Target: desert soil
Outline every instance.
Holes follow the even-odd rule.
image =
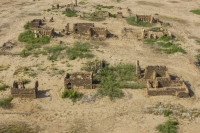
[[[198,8],[200,4],[199,0],[178,0],[174,1],[166,0],[151,0],[142,3],[135,0],[123,0],[119,3],[114,0],[84,0],[88,3],[76,8],[80,11],[91,12],[95,10],[93,6],[97,4],[108,5],[112,5],[116,8],[108,10],[113,13],[119,11],[117,7],[122,7],[123,16],[128,17],[126,8],[129,7],[133,14],[152,14],[159,13],[158,18],[165,22],[168,22],[172,25],[167,29],[177,36],[180,44],[187,52],[187,54],[178,53],[170,55],[161,53],[137,40],[130,36],[122,39],[122,28],[131,28],[136,32],[140,31],[142,27],[135,27],[127,24],[125,19],[120,20],[112,18],[107,19],[102,22],[95,22],[95,26],[103,27],[107,27],[109,31],[119,36],[119,39],[109,39],[103,42],[99,42],[97,47],[93,48],[92,51],[95,55],[95,58],[107,60],[112,65],[119,63],[135,63],[136,60],[139,60],[142,67],[149,65],[166,65],[169,73],[181,76],[190,84],[190,87],[194,94],[191,98],[183,99],[172,96],[164,96],[146,97],[144,90],[123,90],[125,94],[124,98],[111,101],[107,98],[97,98],[95,102],[87,102],[79,101],[73,104],[70,99],[61,99],[60,95],[63,90],[64,84],[64,76],[60,75],[54,75],[48,74],[52,65],[51,61],[47,60],[47,57],[42,55],[37,58],[31,56],[26,58],[22,58],[18,56],[0,56],[0,65],[10,65],[8,70],[0,72],[0,80],[11,86],[14,80],[24,77],[23,75],[14,75],[15,70],[21,66],[33,66],[39,64],[44,68],[47,67],[47,70],[39,73],[36,78],[26,77],[33,81],[26,87],[33,87],[36,80],[39,80],[39,98],[32,100],[16,98],[11,103],[15,106],[11,109],[0,109],[0,123],[26,122],[34,128],[39,128],[41,133],[62,133],[67,132],[90,133],[156,133],[155,127],[159,124],[164,122],[169,118],[162,116],[158,116],[144,113],[146,107],[153,106],[159,102],[175,104],[180,104],[189,109],[195,108],[200,109],[199,98],[200,100],[200,73],[190,64],[200,46],[196,44],[195,40],[199,38],[200,32],[200,16],[191,13],[190,10]],[[91,22],[75,17],[69,18],[65,16],[60,12],[54,13],[43,11],[50,8],[54,4],[67,5],[71,0],[66,1],[60,0],[39,0],[34,1],[30,0],[0,0],[0,45],[9,40],[16,41],[20,32],[24,31],[23,27],[26,22],[38,18],[44,18],[49,19],[53,17],[55,22],[47,23],[50,27],[54,27],[57,33],[61,31],[67,23],[70,23],[70,30],[72,30],[72,24],[79,22]],[[60,59],[53,63],[56,68],[63,69],[67,72],[74,72],[79,71],[83,63],[90,59],[79,59],[72,61],[67,59]],[[196,133],[200,132],[200,118],[195,118],[194,120],[182,119],[179,120],[178,133]],[[70,45],[77,40],[70,36],[53,38],[50,45],[58,44],[60,40]],[[17,42],[18,45],[11,50],[11,52],[18,52],[23,49],[24,43]],[[86,95],[94,94],[97,90],[79,90]],[[0,92],[0,98],[11,95],[9,90]],[[72,66],[67,66],[63,61],[67,61]]]

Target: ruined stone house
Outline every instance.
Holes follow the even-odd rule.
[[[187,86],[185,84],[184,80],[180,77],[173,76],[168,73],[166,66],[148,66],[144,69],[141,69],[140,65],[138,60],[136,63],[136,74],[141,81],[145,83],[146,81],[146,87],[147,85],[146,91],[145,89],[147,95],[151,96],[164,95],[170,95],[180,97],[189,97],[189,90]]]
[[[117,12],[117,18],[123,18],[123,16],[122,12]]]
[[[25,82],[19,81],[18,82],[16,81],[13,82],[13,87],[11,89],[11,93],[12,97],[28,98],[33,99],[37,98],[38,87],[39,85],[37,80],[35,83],[35,87],[33,88],[25,88],[24,83]]]
[[[147,38],[152,38],[157,39],[163,36],[167,36],[171,38],[172,38],[172,36],[171,32],[166,29],[160,28],[160,29],[155,31],[151,30],[146,30],[142,29],[141,32],[141,37],[142,39]]]
[[[106,38],[108,33],[107,28],[104,28],[94,27],[94,23],[75,23],[73,27],[73,32],[82,36],[95,37],[102,37]]]
[[[35,37],[38,38],[42,37],[43,36],[54,37],[55,32],[54,29],[55,28],[45,27],[41,28],[43,29],[34,30]]]
[[[158,19],[155,19],[153,15],[137,15],[137,13],[135,17],[136,21],[135,19],[136,22],[139,21],[152,23],[162,25],[163,22]]]
[[[36,19],[32,20],[29,24],[29,28],[40,28],[40,27],[42,24],[42,20],[40,19]]]
[[[80,72],[76,72],[78,73],[70,73],[72,74],[67,73],[65,78],[64,81],[64,88],[67,89],[92,89],[93,87],[93,73],[90,72],[86,73]]]

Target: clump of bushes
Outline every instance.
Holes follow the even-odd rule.
[[[154,25],[148,22],[138,21],[137,22],[135,17],[129,17],[127,18],[126,19],[127,23],[131,25],[145,27],[150,27]]]
[[[197,10],[191,10],[189,11],[195,14],[200,15],[200,9],[195,9]]]
[[[70,60],[75,60],[77,58],[92,58],[94,56],[91,52],[90,49],[91,45],[88,43],[87,42],[83,43],[79,42],[75,42],[73,46],[74,47],[71,47],[67,48],[66,52],[69,57]]]
[[[159,50],[160,50],[167,54],[172,54],[178,52],[185,54],[186,54],[186,51],[181,47],[177,45],[170,42],[171,38],[167,36],[162,36],[158,39],[155,39],[151,38],[153,39],[148,38],[143,40],[143,43],[148,44],[154,45],[154,44],[158,46],[159,46]]]
[[[9,87],[9,86],[3,83],[4,84],[0,84],[0,91],[4,90]]]
[[[177,132],[177,128],[178,122],[176,121],[171,120],[167,120],[164,124],[160,124],[155,128],[161,133],[176,133]]]
[[[21,78],[23,79],[18,79],[21,81],[25,84],[28,84],[32,81],[29,79]]]
[[[86,2],[82,1],[81,1],[77,4],[83,5],[88,4]]]
[[[105,8],[110,9],[114,8],[114,6],[104,6],[99,4],[93,7],[97,8],[95,9],[101,10],[101,8]]]
[[[36,38],[34,37],[34,33],[32,31],[28,30],[29,31],[26,31],[22,33],[20,33],[18,37],[18,41],[23,42],[27,42],[29,44],[37,44],[35,43],[45,44],[50,42],[50,37],[46,36],[44,36],[40,38]]]
[[[43,48],[45,54],[46,52],[48,55],[48,59],[51,60],[57,60],[57,57],[60,55],[61,51],[65,50],[67,47],[68,46],[60,45],[56,45],[52,46],[47,46]]]
[[[77,17],[79,15],[75,14],[78,12],[77,11],[73,11],[67,12],[68,11],[63,11],[63,13],[61,13],[66,15],[64,16],[71,17]]]
[[[135,74],[136,67],[134,66],[136,65],[128,64],[118,64],[120,65],[112,66],[108,66],[104,67],[95,75],[94,79],[95,79],[100,82],[101,86],[101,88],[97,91],[100,95],[105,96],[107,96],[112,100],[116,98],[120,98],[123,97],[123,93],[121,89],[122,88],[130,88],[135,89],[144,88],[144,85],[139,83],[138,84],[138,80]]]
[[[0,99],[0,107],[6,108],[6,107],[10,106],[10,104],[13,99],[12,97],[7,97],[9,98],[4,98]]]
[[[172,111],[168,109],[164,109],[166,110],[163,110],[163,113],[165,117],[170,116],[168,115],[172,114]]]
[[[29,29],[30,22],[28,22],[24,25],[24,29],[27,30]]]
[[[84,94],[77,91],[71,90],[66,90],[62,92],[61,97],[64,98],[68,98],[72,100],[72,102],[75,102],[80,99],[83,95]]]

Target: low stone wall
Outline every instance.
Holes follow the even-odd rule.
[[[37,95],[37,89],[33,88],[34,89],[30,89],[20,88],[21,89],[17,88],[11,88],[11,93],[12,97],[29,98],[32,99],[38,98],[37,97],[36,93]]]

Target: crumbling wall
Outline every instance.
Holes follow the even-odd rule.
[[[54,32],[55,34],[54,29],[55,28],[46,27],[44,28],[43,28],[39,30],[34,30],[34,33],[36,38],[41,38],[39,37],[45,36],[54,37]]]
[[[99,37],[105,37],[106,38],[107,37],[107,33],[108,33],[106,28],[104,28],[92,27],[91,30],[91,38],[92,36]]]
[[[67,73],[66,78],[65,76],[64,83],[65,89],[92,89],[93,87],[93,83],[92,85],[93,79],[93,74],[91,73],[73,73],[71,74]]]
[[[135,19],[136,17],[136,21],[140,21],[153,23],[153,19],[154,19],[152,15],[137,15],[137,13]]]
[[[117,12],[117,18],[123,18],[123,16],[122,12]]]
[[[94,23],[75,23],[73,26],[73,32],[77,34],[84,35],[89,35],[90,34],[89,31],[91,27],[94,27]]]
[[[166,76],[166,72],[167,70],[166,66],[147,66],[145,70],[144,77],[146,79],[151,79],[152,77],[153,72],[155,71],[157,73],[156,77],[165,77]]]
[[[11,93],[12,97],[28,98],[33,99],[37,98],[38,86],[38,81],[35,82],[35,88],[25,88],[24,83],[22,82],[18,82],[14,81],[13,86],[11,89]]]
[[[40,19],[35,19],[33,20],[29,23],[29,27],[32,28],[39,28],[42,24],[42,20]]]

